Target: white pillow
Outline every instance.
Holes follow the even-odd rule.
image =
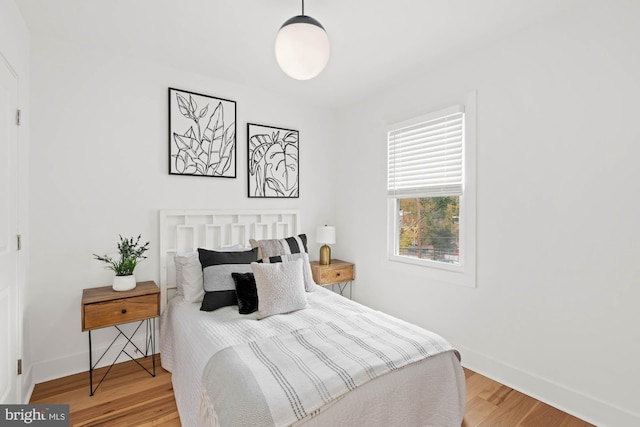
[[[256,316],[258,320],[272,315],[293,312],[307,307],[307,299],[304,285],[303,266],[303,259],[298,259],[293,261],[269,264],[261,263],[252,263],[251,265],[254,275],[258,297],[258,310]]]
[[[177,293],[183,295],[185,302],[201,302],[204,296],[203,279],[203,274],[201,265],[199,260],[199,256],[197,252],[191,252],[189,253],[177,253],[175,256],[176,279]]]

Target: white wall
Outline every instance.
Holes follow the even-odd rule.
[[[165,208],[300,208],[307,231],[322,223],[336,222],[339,237],[333,255],[357,262],[355,299],[439,332],[461,349],[465,365],[595,423],[610,426],[639,424],[640,395],[634,391],[640,375],[635,359],[640,350],[640,316],[635,308],[639,295],[638,245],[640,204],[635,199],[638,187],[640,64],[637,52],[639,4],[632,0],[609,2],[585,1],[581,10],[545,23],[495,45],[449,63],[420,78],[340,111],[338,125],[332,113],[273,93],[101,52],[91,52],[53,40],[37,39],[32,42],[30,191],[31,259],[28,311],[32,327],[28,343],[32,350],[36,382],[87,369],[87,336],[80,332],[80,297],[82,288],[109,284],[111,275],[92,259],[91,252],[108,251],[119,234],[140,234],[157,244],[157,210]],[[425,281],[420,268],[386,261],[386,162],[385,123],[405,119],[461,101],[469,90],[478,89],[478,287],[473,289]],[[230,98],[238,101],[238,178],[234,180],[181,177],[167,175],[167,90],[169,86]],[[296,200],[252,200],[246,198],[246,121],[292,127],[301,130],[301,198]],[[156,252],[136,270],[140,279],[159,279]],[[339,162],[327,178],[323,165]]]
[[[494,45],[444,64],[423,76],[340,111],[338,125],[344,170],[337,230],[344,258],[357,262],[357,276],[353,294],[358,301],[414,322],[442,334],[460,348],[464,365],[600,425],[619,426],[640,425],[640,393],[636,392],[640,374],[637,357],[640,352],[640,315],[637,306],[640,295],[640,233],[639,170],[640,146],[640,56],[638,52],[640,3],[631,0],[608,2],[587,1],[569,15],[556,17]],[[386,155],[385,124],[409,118],[463,101],[466,93],[473,88],[478,90],[477,149],[477,289],[426,281],[421,268],[387,261],[386,255]]]
[[[87,50],[50,39],[34,38],[32,53],[32,94],[31,207],[32,247],[30,312],[33,328],[30,344],[34,355],[35,382],[88,370],[87,333],[81,333],[80,304],[82,288],[110,285],[113,274],[92,258],[92,253],[114,252],[119,233],[128,236],[140,234],[151,242],[151,256],[136,268],[137,280],[159,279],[158,244],[158,210],[163,209],[260,209],[296,208],[301,210],[303,228],[313,240],[316,225],[334,221],[333,210],[325,203],[332,193],[318,177],[331,154],[336,124],[333,113],[265,91],[107,53]],[[237,101],[237,179],[168,176],[168,87],[174,87]],[[247,199],[247,122],[275,125],[300,130],[300,199]],[[96,332],[94,339],[98,348],[114,335],[108,328]]]
[[[24,307],[28,298],[28,271],[29,249],[28,199],[27,195],[29,188],[28,182],[29,130],[29,73],[30,35],[22,16],[13,0],[0,0],[0,54],[9,64],[18,77],[18,106],[23,112],[23,123],[18,129],[18,155],[19,159],[18,172],[18,231],[23,237],[24,246],[18,257],[19,304]],[[19,313],[21,317],[18,323],[19,340],[17,357],[23,359],[23,366],[27,368],[30,364],[30,354],[28,345],[22,345],[27,339],[29,321],[25,308],[20,308]],[[20,387],[23,401],[29,395],[32,382],[31,372],[28,368],[23,370]]]

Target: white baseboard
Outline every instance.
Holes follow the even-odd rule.
[[[88,372],[89,368],[89,350],[69,355],[62,358],[44,360],[33,363],[33,383],[36,384],[83,372]],[[98,363],[97,368],[110,365],[115,357],[126,341],[124,338],[120,337],[113,345],[105,357]],[[108,343],[94,344],[92,352],[94,359],[93,363],[95,364],[98,358],[108,347]],[[133,341],[138,347],[144,351],[145,339],[143,335],[134,337]],[[156,344],[155,349],[157,355],[159,352],[159,332],[156,330]],[[124,353],[118,358],[117,363],[124,362],[130,360]],[[142,357],[144,354],[128,352],[137,358]]]
[[[640,414],[627,410],[559,384],[553,381],[508,365],[491,357],[457,346],[462,355],[462,363],[464,367],[494,380],[592,424],[602,427],[634,426],[640,426]]]

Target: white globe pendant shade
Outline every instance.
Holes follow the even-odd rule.
[[[278,64],[287,75],[298,80],[309,80],[319,75],[326,66],[330,55],[330,44],[327,34],[321,24],[310,16],[300,15],[290,19],[283,24],[278,33],[275,43],[275,53]]]

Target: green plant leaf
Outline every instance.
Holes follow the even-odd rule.
[[[94,258],[107,264],[106,268],[114,271],[119,276],[132,274],[138,262],[147,258],[144,254],[149,248],[149,241],[142,245],[140,244],[141,234],[134,241],[134,237],[128,238],[124,238],[119,235],[120,241],[117,245],[120,255],[120,259],[114,259],[106,255],[102,256],[94,254]]]

